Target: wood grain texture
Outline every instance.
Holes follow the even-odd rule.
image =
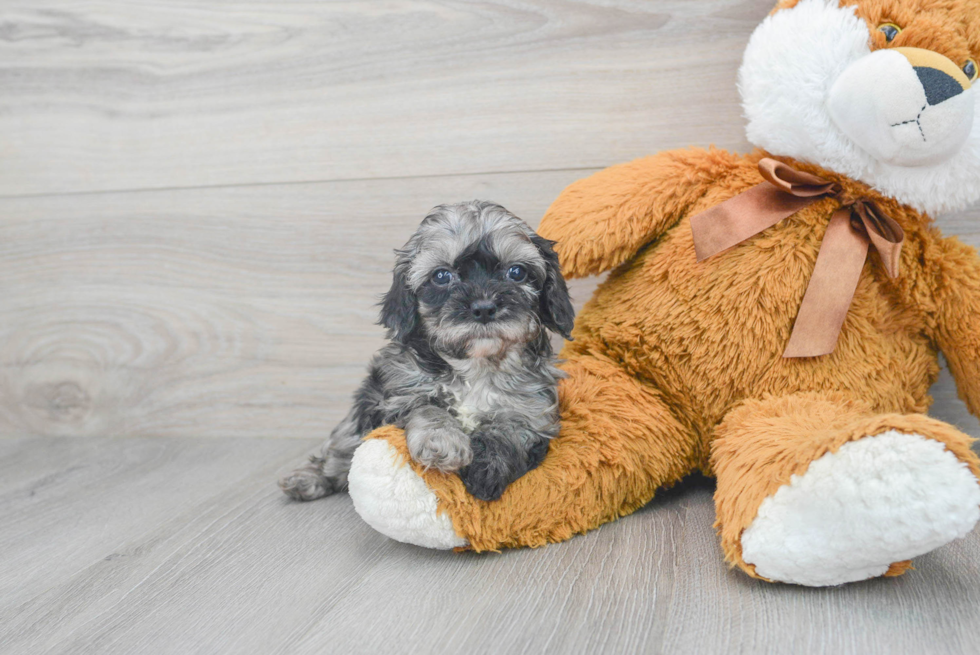
[[[607,0],[563,2],[552,0],[449,1],[361,0],[356,2],[147,0],[80,3],[69,0],[6,0],[0,12],[0,195],[18,195],[118,189],[188,187],[238,184],[599,167],[661,149],[699,143],[744,148],[743,129],[724,120],[739,115],[734,76],[747,36],[772,5],[772,0]]]
[[[382,538],[357,517],[346,494],[307,504],[288,502],[272,485],[276,469],[287,465],[311,442],[267,439],[42,439],[0,440],[0,474],[16,473],[16,479],[0,477],[0,525],[17,527],[0,532],[0,651],[12,653],[449,653],[834,653],[972,653],[980,610],[980,532],[916,560],[916,569],[905,576],[827,589],[810,589],[758,582],[724,566],[714,534],[710,482],[697,478],[661,495],[638,513],[563,544],[492,554],[457,554],[419,549]]]
[[[0,157],[0,188],[19,179],[41,185],[16,191],[56,195],[0,198],[0,435],[321,436],[339,419],[371,353],[381,342],[373,302],[387,288],[392,248],[402,244],[432,204],[476,197],[498,200],[534,224],[564,185],[592,171],[577,166],[621,160],[690,142],[746,148],[734,88],[734,68],[752,26],[768,10],[769,2],[484,2],[74,3],[45,0],[41,3],[7,2],[0,10]],[[387,166],[386,149],[412,146],[405,169],[359,168],[352,176],[408,175],[412,178],[273,185],[276,180],[348,175],[319,170],[287,175],[294,150],[329,152],[278,112],[322,112],[310,130],[355,142],[365,164]],[[973,426],[948,383],[938,388],[939,413]],[[63,195],[67,190],[219,184],[229,187]],[[976,212],[945,221],[948,229],[980,244]],[[426,171],[526,170],[541,165],[563,170],[424,177]],[[47,186],[46,175],[69,181],[66,168],[112,182]],[[229,121],[226,129],[211,122],[228,114],[263,122],[264,130]],[[167,170],[193,174],[213,170],[218,177],[173,178]],[[574,287],[580,305],[595,284],[588,281]],[[536,148],[552,159],[532,164],[526,158]],[[416,100],[431,109],[423,116],[409,111]],[[482,106],[488,97],[500,100],[489,115]],[[454,121],[467,125],[466,138],[453,130]]]

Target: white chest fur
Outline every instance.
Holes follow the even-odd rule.
[[[513,374],[521,365],[519,348],[510,349],[502,358],[472,358],[457,360],[448,360],[455,372],[454,379],[443,387],[450,400],[450,406],[466,431],[471,431],[476,428],[481,417],[493,414],[506,404],[504,399],[514,393],[508,389],[513,382]]]

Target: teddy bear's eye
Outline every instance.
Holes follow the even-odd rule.
[[[976,61],[972,59],[970,59],[963,65],[962,69],[964,73],[971,82],[977,79],[978,73],[978,67]]]
[[[885,36],[887,42],[892,42],[895,38],[903,29],[892,23],[885,23],[878,27],[878,31],[882,32]]]

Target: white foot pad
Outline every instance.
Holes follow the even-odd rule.
[[[467,545],[467,540],[456,535],[449,515],[437,513],[437,498],[420,477],[406,464],[400,463],[398,453],[384,440],[374,439],[365,442],[356,449],[348,476],[349,491],[356,511],[372,528],[397,541],[435,549],[450,549]]]
[[[755,520],[742,534],[743,560],[754,565],[757,573],[769,579],[810,586],[834,585],[881,576],[892,563],[911,559],[969,533],[980,517],[980,485],[969,469],[939,442],[916,435],[893,431],[851,442],[811,463],[803,476],[793,476],[790,483],[762,502]]]

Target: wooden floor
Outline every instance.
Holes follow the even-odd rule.
[[[976,629],[980,622],[980,539],[977,534],[916,560],[916,570],[904,576],[829,589],[809,589],[759,582],[725,568],[714,536],[710,481],[693,480],[664,494],[635,515],[568,542],[539,549],[479,555],[426,551],[382,538],[359,519],[346,495],[306,504],[288,502],[272,485],[277,469],[297,459],[314,442],[282,439],[113,438],[0,440],[0,650],[5,653],[395,653],[976,653]]]
[[[696,479],[663,494],[635,515],[558,546],[485,555],[428,552],[384,539],[359,520],[345,495],[306,505],[287,502],[273,485],[278,474],[306,454],[341,416],[368,358],[381,342],[374,303],[390,282],[392,254],[433,204],[472,198],[495,199],[534,224],[564,185],[604,166],[691,143],[747,151],[734,79],[742,49],[773,0],[422,1],[206,0],[6,0],[0,4],[0,653],[471,653],[974,653],[980,624],[980,532],[917,560],[916,570],[901,578],[816,590],[760,583],[725,568],[712,528],[711,481]],[[946,373],[933,390],[934,414],[980,437],[980,423],[967,413]],[[980,210],[939,219],[942,228],[980,246]],[[578,305],[592,292],[593,279],[573,286]]]
[[[346,494],[307,504],[288,502],[272,485],[277,469],[292,462],[315,442],[281,438],[27,438],[0,440],[0,652],[9,653],[539,653],[974,653],[980,616],[980,534],[947,546],[916,560],[916,570],[904,576],[827,589],[809,589],[758,582],[725,567],[714,536],[710,481],[698,478],[665,493],[635,515],[568,542],[539,549],[477,555],[423,550],[383,538],[358,519]]]

